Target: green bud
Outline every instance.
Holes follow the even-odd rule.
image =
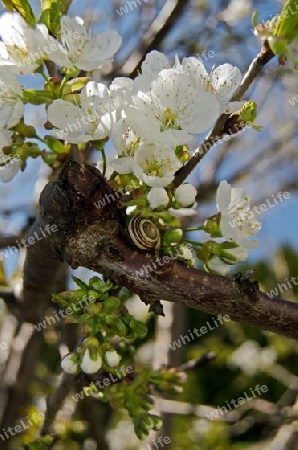
[[[104,302],[103,304],[104,312],[109,311],[114,311],[118,309],[121,305],[121,301],[116,297],[108,297]]]
[[[217,252],[218,246],[219,245],[212,241],[208,241],[203,244],[203,250],[209,254],[216,254]]]
[[[102,305],[101,303],[98,303],[94,304],[89,304],[85,307],[85,311],[92,316],[97,316],[101,314],[102,310]]]
[[[130,323],[130,326],[131,328],[138,338],[142,339],[143,338],[147,335],[147,326],[143,323],[139,321],[137,321],[133,319]]]
[[[170,230],[164,230],[166,231],[162,233],[163,239],[162,238],[164,247],[166,245],[167,245],[171,244],[175,242],[179,242],[182,240],[183,236],[183,230],[181,229],[172,229]]]
[[[117,315],[111,314],[109,314],[104,316],[104,319],[107,325],[113,325],[117,324],[118,320],[119,322],[119,317]]]
[[[15,132],[16,131],[23,136],[28,138],[32,138],[36,137],[36,131],[34,127],[32,126],[27,125],[22,121],[20,121],[17,125],[12,128]]]
[[[127,335],[127,329],[123,322],[118,319],[118,320],[114,325],[115,334],[120,335],[118,336],[123,337]]]
[[[204,231],[212,236],[216,237],[220,237],[222,236],[219,224],[214,220],[211,220],[209,219],[205,221],[204,226]]]
[[[43,161],[50,166],[51,166],[57,162],[57,155],[56,155],[52,153],[47,152],[43,151],[41,156],[42,156]]]

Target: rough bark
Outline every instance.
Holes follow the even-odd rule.
[[[73,268],[82,266],[102,274],[120,285],[128,288],[139,295],[144,302],[152,303],[164,300],[175,302],[212,314],[229,314],[232,320],[292,338],[298,339],[298,307],[296,303],[279,299],[271,299],[248,283],[240,282],[233,278],[228,278],[187,267],[176,261],[171,260],[161,267],[158,261],[159,255],[138,251],[123,234],[125,223],[122,213],[114,201],[99,209],[94,205],[98,200],[113,194],[113,190],[107,184],[98,170],[88,165],[69,160],[61,170],[56,181],[52,181],[45,187],[40,200],[40,224],[57,224],[60,231],[49,236],[49,240],[56,252]],[[141,276],[137,275],[147,267],[151,267]]]

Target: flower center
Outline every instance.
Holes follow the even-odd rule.
[[[156,160],[148,161],[147,159],[144,168],[144,172],[148,175],[163,177],[163,166],[161,162]]]
[[[178,121],[178,115],[172,112],[170,108],[166,108],[166,109],[162,118],[161,119],[161,123],[162,123],[161,127],[161,131],[164,131],[169,129],[173,129],[180,130],[182,129],[179,124]]]

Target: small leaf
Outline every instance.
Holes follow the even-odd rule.
[[[35,105],[48,104],[52,103],[53,99],[53,94],[52,92],[48,92],[44,90],[35,90],[31,89],[29,90],[25,90],[23,93],[23,101],[26,103],[30,103]]]
[[[90,289],[88,285],[83,282],[83,281],[78,278],[74,276],[72,276],[73,281],[82,289],[85,291],[89,291],[89,289]]]
[[[60,141],[52,136],[46,135],[44,138],[45,141],[48,146],[54,153],[59,154],[67,154],[70,152],[70,148],[69,144],[68,146],[63,145]]]
[[[3,5],[10,11],[15,11],[19,13],[24,19],[28,25],[33,26],[36,24],[36,19],[34,15],[28,0],[2,0]]]
[[[60,30],[60,21],[62,16],[67,13],[69,7],[72,1],[73,0],[41,0],[41,15],[38,22],[45,24],[54,36],[58,37]]]
[[[81,90],[87,83],[90,79],[89,77],[76,77],[78,78],[74,78],[67,82],[63,90],[63,94],[65,95],[75,93],[78,91],[82,91]]]

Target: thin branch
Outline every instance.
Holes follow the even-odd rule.
[[[204,157],[218,140],[222,138],[225,133],[225,125],[230,115],[222,114],[219,118],[214,127],[204,141],[196,150],[194,154],[188,162],[177,173],[173,183],[175,187],[179,187],[197,165]],[[252,62],[247,72],[244,76],[240,85],[233,97],[231,101],[239,101],[255,79],[261,72],[265,64],[275,56],[265,41],[260,52]]]
[[[44,421],[43,426],[41,432],[42,435],[45,435],[49,433],[52,424],[55,418],[57,413],[60,409],[72,388],[75,375],[67,373],[63,373],[59,385],[52,396],[49,397],[47,401],[47,407]]]

